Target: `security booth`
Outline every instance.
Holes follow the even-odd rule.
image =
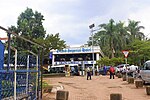
[[[70,76],[70,74],[71,70],[69,65],[65,65],[65,76]]]

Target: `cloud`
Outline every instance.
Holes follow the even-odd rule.
[[[2,15],[0,21],[2,24],[0,25],[6,28],[9,26],[14,25],[16,26],[17,18],[20,14],[22,12],[28,7],[33,9],[33,11],[37,10],[37,11],[42,13],[44,16],[45,20],[43,24],[47,32],[47,33],[51,34],[60,33],[61,37],[65,40],[66,40],[66,36],[68,37],[67,39],[71,39],[76,36],[72,33],[78,34],[74,31],[77,30],[78,25],[76,25],[77,20],[78,20],[75,15],[71,14],[68,14],[72,11],[71,10],[72,5],[73,7],[78,5],[79,0],[50,0],[52,1],[46,0],[36,0],[36,3],[35,0],[23,0],[16,2],[16,0],[10,0],[10,2],[3,0],[0,5],[1,6],[1,10],[0,12]],[[3,31],[3,34],[0,34],[1,38],[5,33]],[[5,37],[7,35],[6,33]]]
[[[144,28],[146,29],[142,30],[145,34],[146,35],[150,34],[150,23],[148,22],[150,17],[150,12],[149,14],[150,8],[150,7],[145,7],[145,9],[142,9],[137,12],[130,14],[129,17],[130,19],[134,19],[136,21],[140,21],[140,24],[139,25],[146,27]],[[150,35],[149,36],[150,38]]]
[[[149,0],[123,0],[125,1],[115,0],[112,1],[108,0],[93,0],[95,1],[87,0],[35,0],[6,0],[1,0],[0,7],[1,5],[1,11],[0,9],[1,16],[0,20],[1,24],[1,26],[7,27],[11,25],[16,25],[17,19],[17,18],[20,14],[22,12],[28,7],[33,9],[33,11],[37,11],[44,15],[45,20],[43,24],[48,34],[51,34],[60,33],[61,38],[65,40],[68,45],[72,45],[76,44],[81,45],[86,43],[90,35],[90,32],[89,25],[93,23],[95,24],[95,29],[97,29],[99,24],[106,23],[112,18],[113,19],[117,22],[120,20],[123,21],[127,21],[130,17],[130,19],[137,20],[141,21],[141,25],[145,26],[145,30],[143,30],[147,35],[150,31],[149,25],[150,26],[148,21],[150,16],[149,14],[150,8],[149,6],[150,2]],[[0,31],[1,32],[0,36],[7,34]]]

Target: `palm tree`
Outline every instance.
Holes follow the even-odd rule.
[[[128,32],[131,36],[131,41],[132,41],[136,38],[140,40],[143,40],[145,37],[144,33],[140,32],[141,29],[145,29],[144,28],[143,26],[139,26],[140,21],[136,21],[132,20],[129,19],[129,23],[127,28]]]
[[[95,45],[100,47],[106,56],[110,56],[111,54],[109,42],[109,39],[107,38],[109,38],[107,34],[106,36],[106,32],[103,30],[100,31],[96,33],[95,34],[93,38],[94,41],[93,41]]]
[[[108,45],[109,49],[108,47],[109,51],[111,51],[111,56],[113,59],[115,51],[114,46],[114,42],[116,38],[115,29],[114,20],[112,19],[110,19],[108,24],[100,24],[99,26],[101,30],[97,33],[101,36],[101,42],[102,40],[105,45]]]
[[[117,49],[122,50],[125,46],[126,48],[126,46],[129,42],[130,35],[127,31],[127,27],[125,27],[124,23],[120,21],[118,21],[120,22],[116,24],[116,32],[118,35],[118,41],[119,41],[118,45],[115,45],[119,47],[115,49]]]
[[[139,22],[129,20],[129,22],[128,26],[125,26],[124,22],[118,21],[120,22],[115,24],[115,23],[113,19],[111,19],[110,18],[109,23],[100,24],[99,27],[100,27],[100,31],[98,31],[98,32],[94,34],[93,39],[94,46],[95,45],[99,45],[106,56],[110,57],[111,58],[115,57],[113,56],[119,57],[121,55],[121,51],[126,48],[126,46],[132,42],[133,42],[134,39],[138,39],[140,40],[144,39],[144,35],[141,31],[140,33],[140,29],[141,29],[145,28],[142,26],[138,26]],[[88,44],[91,45],[91,43],[92,42],[88,41]]]

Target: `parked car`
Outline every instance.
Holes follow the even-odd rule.
[[[138,68],[138,66],[132,65],[127,67],[129,68],[128,69],[132,72],[136,71]]]
[[[117,71],[115,72],[121,72],[125,69],[129,67],[129,64],[119,64],[121,65],[117,65],[116,68]]]
[[[104,73],[103,68],[100,68],[99,71],[99,75],[104,75]]]
[[[105,75],[104,68],[105,67],[103,67],[99,69],[99,74],[101,75]],[[105,66],[106,70],[106,75],[108,73],[110,66]]]
[[[148,60],[148,62],[147,60],[141,68],[140,73],[142,79],[144,83],[150,83],[150,60]]]

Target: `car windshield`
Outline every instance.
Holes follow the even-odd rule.
[[[150,66],[150,62],[147,62],[147,65]]]
[[[150,70],[150,62],[146,62],[146,64],[145,62],[142,68],[144,70]]]

